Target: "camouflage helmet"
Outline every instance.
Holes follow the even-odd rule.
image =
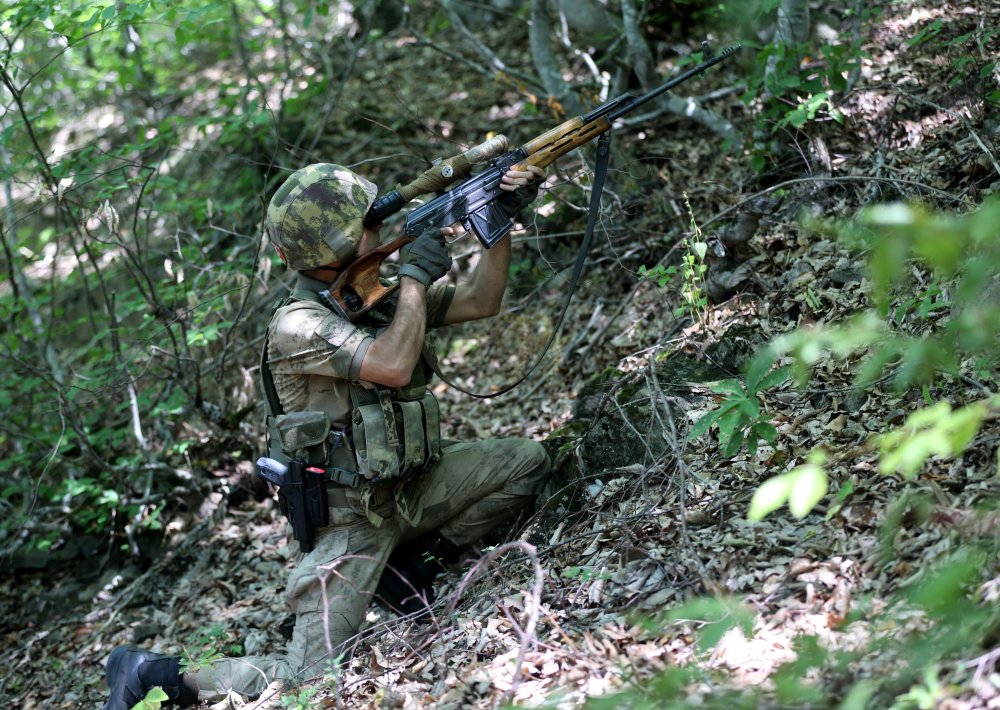
[[[370,181],[339,165],[320,163],[307,166],[295,172],[285,181],[272,198],[268,207],[265,222],[270,239],[284,262],[294,270],[307,270],[335,262],[344,263],[353,259],[362,236],[364,217],[377,196],[377,187]]]

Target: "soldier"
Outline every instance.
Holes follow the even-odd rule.
[[[430,230],[400,249],[398,287],[394,296],[354,324],[331,309],[326,290],[348,263],[379,245],[379,230],[366,228],[362,221],[377,195],[377,186],[342,166],[315,163],[292,174],[271,199],[265,220],[270,239],[285,263],[300,274],[294,291],[272,316],[265,341],[261,377],[268,408],[269,456],[280,461],[302,460],[325,471],[328,524],[315,530],[311,551],[302,553],[287,582],[286,599],[296,623],[285,654],[220,660],[210,668],[180,675],[179,659],[131,647],[117,647],[108,658],[106,673],[112,696],[104,710],[128,710],[154,686],[161,686],[173,702],[182,706],[235,691],[255,698],[273,679],[295,684],[322,676],[330,665],[352,655],[368,605],[374,598],[399,613],[421,613],[433,599],[433,581],[442,564],[456,561],[463,550],[531,502],[548,474],[549,460],[541,444],[518,438],[464,442],[441,442],[437,404],[427,387],[430,371],[425,343],[429,328],[494,316],[499,310],[507,279],[510,256],[510,236],[482,252],[471,276],[456,286],[439,281],[452,266],[444,237],[453,229]],[[504,210],[512,217],[536,197],[541,169],[507,171],[502,180]]]

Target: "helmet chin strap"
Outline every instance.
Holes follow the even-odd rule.
[[[311,269],[300,272],[311,278],[329,284],[333,283],[340,274],[342,267],[338,266],[327,265]]]

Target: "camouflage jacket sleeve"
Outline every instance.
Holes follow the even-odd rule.
[[[298,301],[278,309],[271,321],[268,332],[269,343],[268,360],[273,375],[289,374],[306,376],[319,375],[351,380],[359,379],[361,363],[377,332],[375,328],[355,325],[328,310],[320,304],[308,301]],[[434,283],[427,293],[428,328],[440,326],[454,294],[454,286]]]
[[[268,361],[273,374],[319,375],[351,380],[358,380],[361,363],[368,348],[374,339],[373,334],[330,312],[322,305],[306,301],[300,301],[280,308],[275,314],[269,326],[268,336],[269,340]]]

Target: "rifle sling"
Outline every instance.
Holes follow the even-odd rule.
[[[424,358],[437,376],[449,386],[467,395],[482,399],[490,399],[509,392],[527,380],[542,362],[562,327],[570,303],[580,278],[586,257],[589,252],[596,223],[600,208],[600,204],[610,156],[610,131],[600,135],[598,142],[593,185],[587,225],[570,280],[568,291],[555,326],[543,350],[528,370],[516,381],[495,392],[489,393],[478,393],[465,389],[448,379],[440,370],[436,356],[425,347],[423,352]]]

